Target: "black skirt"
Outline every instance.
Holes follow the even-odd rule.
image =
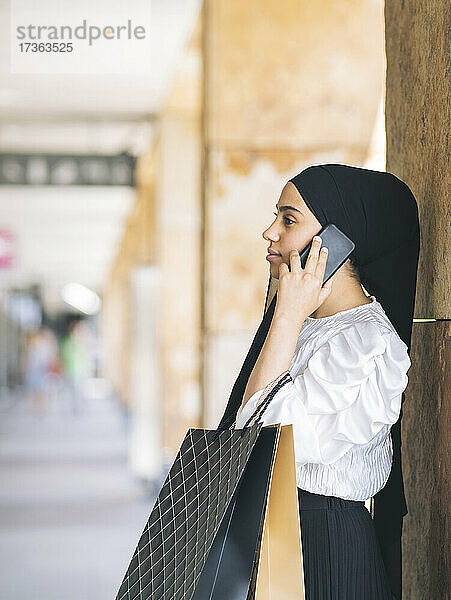
[[[305,600],[391,600],[392,596],[372,518],[363,501],[345,500],[337,497],[315,494],[298,488],[304,575],[305,591]]]

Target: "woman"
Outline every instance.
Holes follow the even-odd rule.
[[[306,600],[382,600],[401,597],[401,565],[400,542],[403,516],[407,513],[401,470],[400,439],[403,393],[406,387],[419,246],[418,212],[414,197],[407,186],[392,174],[348,166],[327,164],[307,168],[287,183],[280,196],[275,220],[262,235],[269,244],[270,279],[267,298],[273,281],[278,279],[278,289],[262,321],[236,382],[219,428],[243,427],[259,404],[277,384],[278,388],[261,419],[264,425],[293,423],[306,596]],[[298,254],[321,228],[331,221],[355,242],[355,251],[327,283],[322,286],[328,250],[320,250],[321,240],[314,241],[304,270]],[[374,523],[363,501],[374,496]]]

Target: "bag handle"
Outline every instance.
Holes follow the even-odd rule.
[[[293,381],[288,370],[280,375],[267,386],[266,387],[262,394],[263,398],[259,403],[254,412],[248,419],[243,428],[244,430],[254,418],[259,418],[252,425],[261,422],[260,419],[274,396],[282,387],[291,381]],[[229,428],[230,429],[234,428],[236,422],[236,418],[234,422]],[[268,388],[270,388],[266,396],[265,393]]]

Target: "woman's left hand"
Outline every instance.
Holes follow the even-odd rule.
[[[304,269],[302,269],[299,252],[296,248],[290,251],[290,271],[287,264],[282,262],[279,266],[279,278],[278,295],[275,310],[274,318],[286,318],[300,329],[306,317],[312,314],[324,301],[330,294],[332,287],[331,279],[322,287],[328,252],[324,247],[320,250],[322,239],[315,235]]]

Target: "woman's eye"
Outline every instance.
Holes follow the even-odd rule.
[[[286,225],[290,225],[296,222],[290,219],[286,216],[283,217],[284,222]],[[279,213],[274,212],[273,213],[277,218],[278,214]]]

